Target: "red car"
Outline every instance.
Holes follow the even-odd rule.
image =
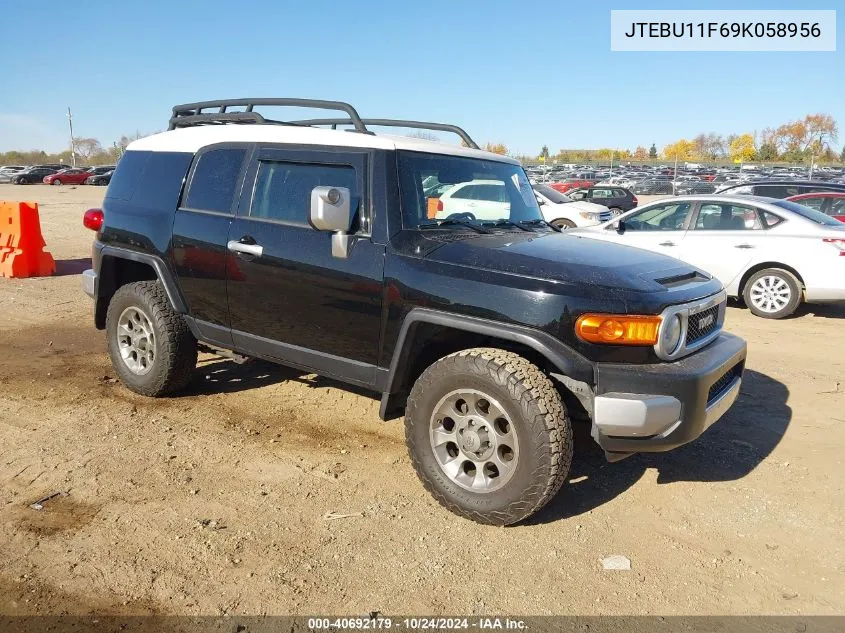
[[[597,182],[593,180],[574,178],[568,178],[563,181],[549,184],[550,187],[562,193],[565,193],[571,189],[586,188],[591,187]]]
[[[819,191],[792,196],[786,199],[822,212],[835,218],[841,222],[845,223],[845,192],[828,192]]]
[[[71,184],[83,184],[86,179],[93,174],[89,171],[84,169],[74,168],[61,170],[55,173],[44,177],[42,182],[46,184],[56,185]]]

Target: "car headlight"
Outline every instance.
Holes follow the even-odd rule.
[[[597,220],[599,216],[599,214],[591,212],[583,212],[585,211],[579,212],[579,214],[582,218],[589,220]]]
[[[660,333],[661,344],[666,354],[671,354],[675,352],[680,342],[681,332],[682,328],[680,315],[675,314],[668,319],[663,321]]]

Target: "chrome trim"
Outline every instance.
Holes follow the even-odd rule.
[[[708,344],[719,335],[723,327],[726,312],[727,292],[723,290],[707,299],[667,307],[661,314],[661,326],[658,332],[658,341],[654,347],[656,355],[663,360],[674,360],[690,354]],[[716,326],[712,332],[689,345],[686,342],[689,325],[689,317],[711,308],[719,304]],[[671,353],[664,348],[662,334],[663,324],[676,315],[681,317],[681,332],[680,341],[676,349]]]
[[[96,294],[96,289],[97,273],[92,269],[84,270],[81,275],[82,279],[81,280],[83,289],[86,294],[93,299]]]
[[[733,404],[739,395],[742,379],[738,375],[727,389],[706,408],[705,413],[705,420],[704,427],[707,428],[717,421]]]
[[[655,436],[664,433],[667,429],[674,428],[681,419],[682,403],[674,396],[646,394],[616,393],[611,392],[595,397],[594,404],[593,421],[602,433],[609,436],[635,438]]]
[[[261,257],[263,254],[263,247],[256,244],[244,244],[235,240],[231,240],[226,244],[229,251],[242,254],[247,254],[256,257]]]

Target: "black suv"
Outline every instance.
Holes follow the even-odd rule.
[[[19,185],[26,184],[34,184],[41,183],[44,177],[57,173],[60,169],[46,166],[33,166],[15,174],[12,182]]]
[[[568,235],[545,223],[525,173],[516,160],[481,151],[463,129],[443,124],[361,118],[348,103],[296,99],[238,99],[175,106],[168,131],[133,142],[118,165],[100,210],[87,211],[84,224],[97,230],[92,269],[83,273],[84,290],[95,300],[94,325],[104,330],[114,369],[128,389],[150,396],[164,396],[187,386],[194,372],[199,346],[272,361],[328,376],[380,393],[382,419],[403,416],[411,461],[426,488],[449,510],[479,522],[503,525],[519,522],[545,505],[565,482],[572,458],[573,422],[591,425],[592,436],[612,462],[639,451],[666,451],[694,439],[724,414],[738,396],[746,353],[744,340],[722,331],[727,297],[718,280],[677,260],[637,249]],[[451,131],[461,136],[464,147],[371,134],[369,125]],[[254,108],[267,105],[339,109],[345,117],[280,122],[266,119]],[[467,183],[500,188],[497,199],[479,200],[458,195]]]
[[[788,180],[763,180],[747,183],[740,183],[720,188],[716,193],[730,195],[751,195],[782,199],[806,193],[823,192],[845,192],[845,184],[829,182]]]

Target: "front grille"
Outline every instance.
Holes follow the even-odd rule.
[[[613,212],[607,211],[609,212],[601,212],[599,215],[599,219],[601,223],[611,220],[613,216]]]
[[[686,345],[688,346],[705,337],[715,331],[719,326],[719,304],[695,314],[690,314],[688,320],[688,327],[686,339]]]
[[[729,370],[711,386],[708,393],[707,404],[708,406],[725,392],[737,377],[741,376],[743,369],[743,362],[738,363]]]

